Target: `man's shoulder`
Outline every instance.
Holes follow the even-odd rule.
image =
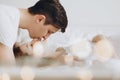
[[[5,5],[0,5],[0,42],[8,46],[12,47],[15,41],[16,41],[18,28],[20,15],[18,10],[16,8],[7,6]]]
[[[9,25],[10,26],[10,24],[5,24],[5,22],[13,23],[14,22],[14,24],[16,24],[17,25],[19,23],[20,13],[19,11],[18,8],[6,5],[0,4],[0,23],[4,25]],[[9,21],[8,21],[9,20]],[[16,23],[17,23],[17,24]]]
[[[15,7],[9,5],[1,4],[0,3],[0,7],[1,11],[3,9],[15,8]]]
[[[7,5],[0,4],[0,14],[2,12],[10,9],[14,7],[12,7]]]
[[[0,5],[0,9],[7,7],[9,6],[2,4],[0,4]]]
[[[15,14],[19,14],[19,11],[17,7],[12,7],[14,6],[0,4],[0,14],[8,14],[6,15],[13,14],[14,15]]]

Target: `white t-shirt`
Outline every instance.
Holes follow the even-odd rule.
[[[27,29],[23,29],[19,28],[17,40],[16,42],[20,43],[20,45],[22,45],[26,43],[29,43],[31,40],[32,42],[32,40],[29,35],[29,33]]]
[[[16,41],[18,33],[19,21],[20,17],[20,13],[18,9],[16,8],[4,5],[0,5],[0,43],[1,43],[11,48],[12,48],[14,44]]]

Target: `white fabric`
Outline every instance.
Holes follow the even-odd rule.
[[[19,22],[20,14],[18,9],[16,8],[4,5],[0,5],[0,42],[5,45],[12,48],[17,38],[18,30]]]
[[[21,45],[29,42],[33,39],[30,38],[28,30],[19,28],[18,37],[16,42],[19,42],[20,44]]]

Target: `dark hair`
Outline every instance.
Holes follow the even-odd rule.
[[[20,47],[14,47],[13,50],[15,58],[16,57],[21,56],[20,52],[21,53],[22,53],[20,49]]]
[[[42,14],[46,16],[46,19],[45,24],[51,24],[60,29],[61,29],[61,32],[65,32],[65,30],[67,26],[68,22],[66,12],[64,8],[59,1],[60,0],[40,0],[33,6],[28,8],[29,13],[33,15],[38,14]]]
[[[17,59],[17,57],[24,56],[30,56],[26,53],[24,53],[23,55],[23,53],[20,48],[21,47],[15,47],[14,45],[13,50],[14,55]]]

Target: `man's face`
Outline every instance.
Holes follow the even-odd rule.
[[[47,18],[42,17],[44,18],[38,17],[40,18],[37,18],[33,21],[35,22],[32,22],[29,29],[28,30],[31,38],[36,39],[40,39],[40,41],[43,37],[43,39],[47,39],[50,35],[58,31],[59,29],[52,25],[47,25],[43,24],[45,23],[45,19]]]

